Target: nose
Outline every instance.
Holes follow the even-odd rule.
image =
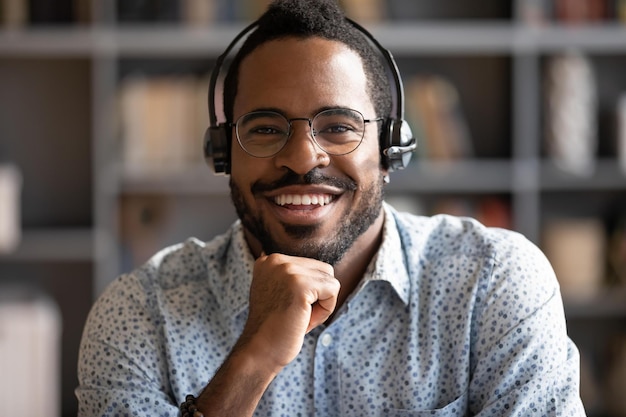
[[[277,168],[287,168],[301,175],[306,174],[314,168],[319,168],[327,166],[330,162],[329,155],[319,147],[313,138],[311,130],[311,123],[309,119],[303,118],[299,118],[290,120],[291,125],[290,136],[282,150],[274,157]],[[301,121],[301,123],[294,123],[294,121]]]

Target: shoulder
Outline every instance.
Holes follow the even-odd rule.
[[[520,233],[510,230],[485,226],[476,219],[443,214],[432,216],[418,216],[411,214],[398,212],[392,209],[390,212],[394,217],[396,225],[404,246],[411,245],[422,259],[432,259],[450,256],[475,256],[491,258],[497,262],[502,262],[513,256],[524,258],[528,257],[542,262],[546,259],[536,245]]]
[[[520,320],[539,310],[551,300],[558,310],[554,317],[562,315],[562,306],[559,285],[552,267],[540,248],[521,234],[510,230],[487,227],[474,219],[444,215],[421,217],[396,212],[396,221],[407,263],[414,284],[414,288],[424,305],[438,305],[432,294],[438,294],[442,297],[449,293],[459,298],[447,302],[466,305],[473,311],[472,316],[479,322],[478,318],[487,316],[495,318],[485,323],[495,320],[504,332]]]
[[[227,256],[230,241],[237,228],[235,224],[226,233],[218,236],[207,242],[203,242],[195,238],[190,238],[185,241],[165,248],[159,251],[146,262],[132,271],[120,275],[109,284],[96,302],[96,306],[108,303],[115,299],[118,304],[120,300],[130,296],[136,301],[141,298],[148,305],[157,293],[181,290],[206,282],[209,268],[214,264],[219,263]]]
[[[532,293],[541,299],[558,292],[558,283],[552,267],[543,252],[532,242],[520,233],[505,229],[488,227],[471,218],[446,215],[437,215],[430,217],[412,215],[391,210],[401,241],[408,267],[414,271],[414,276],[419,276],[421,281],[425,279],[442,280],[451,279],[451,284],[460,285],[457,277],[462,276],[465,283],[486,290],[493,287],[507,286],[514,287],[523,292]]]

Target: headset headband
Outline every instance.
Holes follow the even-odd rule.
[[[404,120],[404,97],[402,81],[395,61],[390,51],[383,47],[373,35],[358,23],[346,17],[346,21],[363,35],[375,48],[385,61],[392,92],[392,106],[390,114],[386,116],[380,139],[380,149],[384,165],[389,171],[406,168],[410,160],[411,153],[417,146],[416,140],[413,136],[410,128]],[[230,174],[230,148],[231,144],[228,121],[219,123],[216,108],[216,88],[224,63],[231,52],[243,38],[247,36],[259,26],[259,20],[251,23],[238,33],[222,54],[218,57],[209,81],[208,101],[209,119],[210,125],[205,134],[204,143],[204,154],[206,160],[216,173]]]

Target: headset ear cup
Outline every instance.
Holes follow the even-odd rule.
[[[416,142],[409,124],[405,121],[403,119],[400,123],[399,135],[400,139],[399,140],[400,146],[412,146]]]
[[[212,168],[215,174],[221,174],[226,175],[230,174],[230,150],[229,145],[230,141],[224,123],[217,126],[211,126],[206,130],[204,138],[204,154],[206,163]]]
[[[381,163],[383,168],[389,170],[390,168],[389,159],[386,151],[390,146],[392,123],[392,119],[388,118],[384,120],[381,129],[379,139],[379,146],[381,157]]]
[[[400,123],[399,135],[400,137],[400,146],[404,148],[401,157],[402,162],[400,167],[397,169],[405,169],[409,164],[412,157],[414,151],[417,147],[417,143],[416,139],[413,135],[412,131],[409,124],[405,120],[401,120]]]
[[[413,150],[416,148],[416,141],[412,134],[410,126],[403,120],[387,119],[381,135],[381,146],[383,161],[383,166],[391,172],[403,169],[407,167],[411,159]]]

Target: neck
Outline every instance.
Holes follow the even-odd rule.
[[[340,281],[341,287],[335,311],[339,309],[348,297],[354,290],[362,279],[366,271],[369,264],[377,252],[382,242],[384,220],[385,214],[382,208],[377,218],[363,234],[357,238],[353,244],[334,268],[335,277]],[[244,232],[249,248],[255,257],[261,256],[262,248],[260,242],[250,233],[248,229],[244,228]]]
[[[371,261],[379,249],[382,242],[384,219],[384,212],[382,209],[380,214],[374,223],[370,226],[366,232],[357,239],[338,264],[334,266],[335,276],[340,282],[341,287],[335,312],[341,307],[347,298],[355,289],[363,277]]]

